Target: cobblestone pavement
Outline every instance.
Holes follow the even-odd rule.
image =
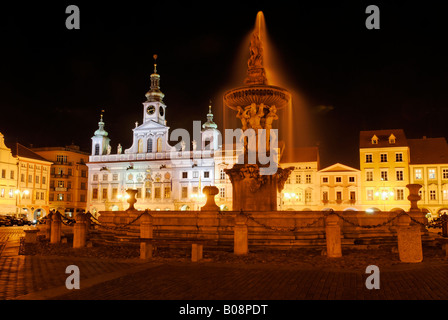
[[[107,300],[300,300],[433,300],[448,299],[448,261],[440,248],[424,248],[424,262],[416,264],[404,264],[399,262],[396,253],[382,249],[354,251],[343,251],[344,258],[329,259],[318,252],[299,250],[251,252],[248,256],[238,257],[229,252],[220,253],[204,251],[204,260],[198,263],[189,262],[187,251],[177,251],[161,252],[150,262],[132,258],[124,259],[102,258],[98,256],[65,256],[47,255],[19,256],[16,240],[21,236],[12,231],[8,239],[3,234],[0,239],[7,243],[0,259],[0,299]],[[81,290],[69,290],[64,286],[68,276],[65,272],[66,267],[73,264],[80,268]],[[380,289],[367,289],[365,283],[368,276],[364,271],[369,263],[378,265],[380,269]],[[170,252],[170,259],[163,255]]]

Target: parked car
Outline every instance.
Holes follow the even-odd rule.
[[[29,220],[25,217],[17,219],[17,225],[20,226],[28,225],[29,226],[33,225],[33,222]]]
[[[10,218],[6,216],[0,216],[0,226],[11,226],[12,224],[12,222]]]

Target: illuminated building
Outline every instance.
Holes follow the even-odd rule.
[[[350,210],[355,211],[362,210],[360,198],[360,186],[361,174],[360,170],[338,163],[337,163],[317,171],[317,179],[320,186],[320,200],[323,207],[319,210],[326,210],[331,209],[338,211]]]
[[[423,185],[419,192],[421,196],[419,203],[419,207],[426,212],[430,213],[431,217],[437,217],[441,214],[448,213],[448,145],[445,138],[428,138],[424,137],[423,139],[408,139],[410,150],[410,161],[409,165],[410,175],[410,182]]]
[[[19,143],[17,143],[11,149],[13,157],[17,158],[17,188],[14,192],[16,197],[17,211],[17,215],[26,215],[29,220],[34,220],[49,213],[49,203],[50,169],[52,163],[38,154],[27,148]]]
[[[18,165],[17,160],[12,154],[11,149],[6,146],[4,142],[4,136],[0,132],[0,214],[3,215],[7,214],[9,215],[17,213],[17,194],[15,193],[17,189],[17,179]]]
[[[78,146],[72,145],[64,147],[55,147],[33,148],[33,151],[49,161],[53,162],[50,173],[50,185],[49,202],[50,210],[55,210],[68,216],[73,217],[75,212],[85,210],[87,202],[88,170],[87,164],[89,154],[80,150]]]
[[[151,76],[151,86],[146,95],[147,100],[143,104],[143,121],[140,125],[136,123],[133,133],[133,142],[131,147],[125,150],[118,143],[112,151],[111,141],[105,128],[105,123],[102,115],[98,125],[99,127],[92,138],[92,151],[87,164],[89,171],[89,178],[87,204],[87,210],[94,214],[100,211],[115,211],[128,209],[126,189],[137,189],[135,208],[141,210],[147,209],[154,210],[197,210],[205,204],[205,197],[200,190],[205,186],[214,184],[215,170],[214,153],[219,146],[217,125],[213,123],[213,116],[210,106],[207,121],[202,128],[200,141],[191,141],[191,149],[185,142],[172,146],[168,143],[169,131],[165,118],[167,111],[167,107],[163,101],[164,95],[160,89],[160,76],[157,72],[155,63],[154,72]]]
[[[404,131],[400,129],[388,130],[361,131],[360,136],[359,145],[361,180],[361,200],[364,210],[373,211],[409,210],[408,191],[405,185],[409,184],[409,146]]]

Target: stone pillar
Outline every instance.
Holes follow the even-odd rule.
[[[327,257],[331,258],[335,258],[342,257],[341,240],[341,229],[339,225],[339,217],[335,214],[329,214],[326,219],[326,237],[327,253]]]
[[[50,243],[55,244],[57,244],[61,242],[61,214],[57,211],[53,213],[51,220],[51,232]]]
[[[51,228],[53,212],[51,212],[46,216],[45,221],[45,238],[49,240],[51,237]]]
[[[192,262],[196,262],[201,260],[203,257],[203,245],[201,244],[197,244],[193,243],[192,245],[191,260]]]
[[[423,261],[422,246],[421,233],[420,229],[418,225],[410,225],[411,218],[407,215],[403,215],[398,218],[397,234],[398,242],[398,247],[399,257],[401,262],[410,263],[417,263]]]
[[[140,238],[143,239],[153,239],[153,217],[149,214],[148,210],[145,210],[145,211],[140,218]],[[141,242],[140,243],[140,259],[148,259],[152,258],[153,251],[153,247],[152,243],[143,241]]]
[[[73,248],[81,248],[86,246],[87,229],[86,218],[85,214],[83,213],[78,213],[75,218],[76,222],[74,226]]]
[[[91,228],[91,219],[92,215],[89,210],[86,214],[85,212],[86,225],[87,233]]]
[[[247,218],[242,212],[238,214],[237,214],[235,218],[234,233],[234,254],[240,255],[244,255],[248,253],[248,235]]]

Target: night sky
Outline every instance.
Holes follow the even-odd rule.
[[[2,5],[0,23],[1,45],[0,129],[9,144],[17,141],[28,147],[63,146],[74,143],[90,153],[91,137],[97,128],[101,110],[105,109],[104,120],[114,147],[119,143],[129,149],[135,121],[142,121],[142,103],[150,85],[149,77],[153,70],[153,53],[158,54],[158,71],[161,76],[161,89],[165,95],[168,125],[173,129],[182,127],[191,129],[193,120],[205,121],[210,98],[215,109],[215,120],[222,129],[220,111],[223,91],[235,87],[236,66],[242,51],[248,47],[244,40],[254,26],[256,13],[263,10],[269,36],[282,66],[284,77],[291,89],[302,92],[308,103],[300,112],[296,127],[306,128],[306,139],[299,139],[298,146],[319,144],[322,167],[338,162],[359,168],[358,139],[360,130],[404,128],[408,138],[435,137],[448,137],[448,66],[446,8],[435,2],[412,3],[405,1],[370,2],[358,1],[256,1],[207,1],[157,1],[73,2],[58,1],[52,4],[39,2]],[[380,7],[381,30],[367,30],[365,9],[370,3]],[[67,30],[65,7],[73,3],[80,8],[81,30]],[[244,72],[247,63],[243,60],[241,67]]]

